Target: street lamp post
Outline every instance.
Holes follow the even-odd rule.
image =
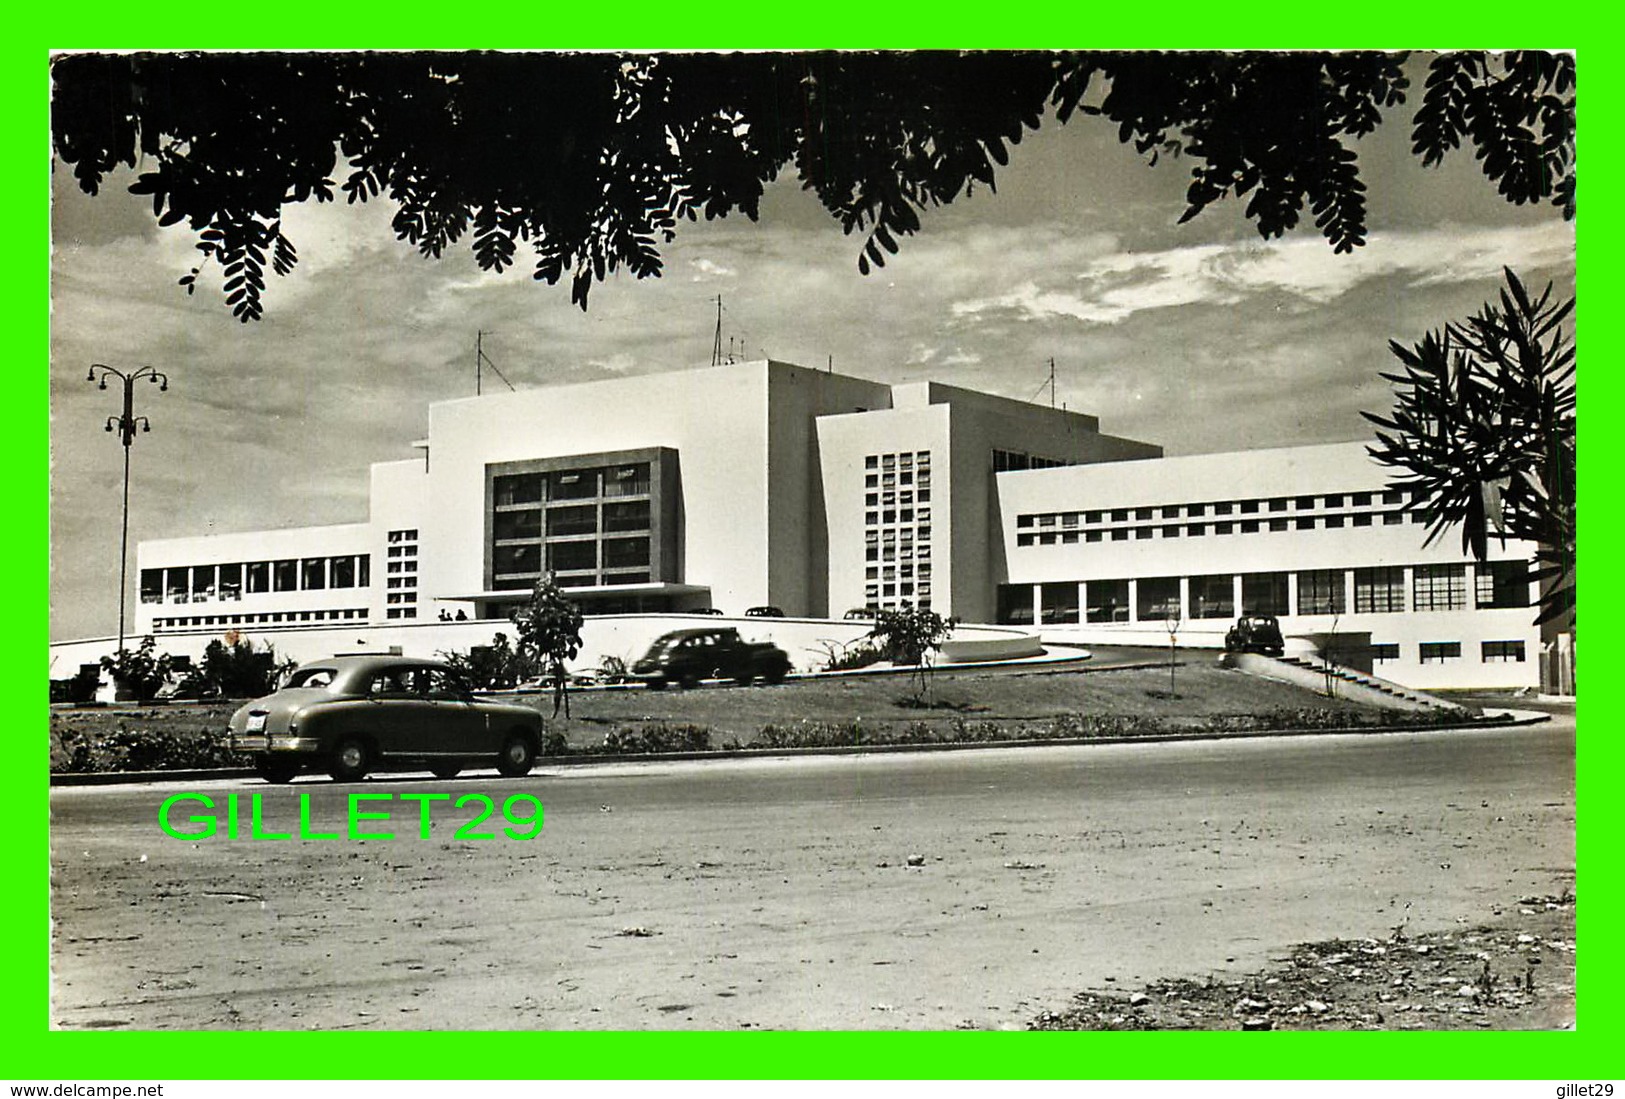
[[[107,418],[105,426],[107,432],[118,432],[123,448],[123,496],[120,559],[118,653],[125,649],[129,496],[130,449],[138,427],[143,432],[150,432],[150,423],[146,417],[133,415],[133,391],[135,382],[144,378],[150,383],[159,385],[161,391],[167,391],[167,376],[151,367],[142,367],[128,374],[103,364],[92,364],[87,375],[87,381],[98,382],[98,389],[108,389],[108,377],[120,378],[123,386],[123,405],[121,415]]]

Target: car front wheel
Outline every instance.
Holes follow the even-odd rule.
[[[347,738],[339,743],[332,758],[330,774],[335,781],[358,781],[367,776],[370,754],[365,742],[357,738]]]
[[[498,770],[504,777],[520,777],[529,773],[535,762],[535,750],[530,740],[525,736],[515,735],[508,738],[503,747],[497,763]]]
[[[437,778],[444,780],[448,780],[456,777],[461,772],[461,767],[455,764],[439,764],[430,768],[432,774]]]

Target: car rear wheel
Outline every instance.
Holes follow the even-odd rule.
[[[526,737],[516,734],[508,738],[503,747],[496,766],[504,777],[520,777],[529,773],[535,762],[535,749],[531,741]]]
[[[755,676],[747,672],[738,675],[734,677],[734,681],[738,686],[747,687],[753,683]]]
[[[763,678],[770,684],[779,684],[783,682],[788,672],[788,667],[783,665],[775,665],[767,671]]]
[[[336,781],[358,781],[366,776],[370,760],[370,752],[365,742],[357,738],[347,738],[339,743],[331,760],[330,775]]]
[[[647,688],[651,690],[664,690],[667,685],[667,681],[661,677],[651,677],[645,681]]]
[[[458,765],[454,764],[437,764],[430,767],[432,774],[436,777],[443,780],[448,780],[456,777],[460,772],[462,768]]]
[[[257,774],[269,784],[288,784],[299,772],[300,768],[297,761],[260,755],[255,760],[255,769]]]
[[[699,687],[701,680],[699,674],[695,672],[687,672],[682,675],[679,681],[681,686],[685,689],[694,689]]]

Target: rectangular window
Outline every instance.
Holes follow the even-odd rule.
[[[1288,504],[1287,498],[1273,498],[1268,501],[1268,510],[1271,512],[1283,512],[1287,510]]]
[[[1199,537],[1206,535],[1206,526],[1203,524],[1191,524],[1186,527],[1186,535],[1189,537]]]
[[[1190,593],[1192,617],[1202,619],[1227,619],[1235,616],[1233,576],[1225,574],[1196,576],[1190,578]]]
[[[647,568],[650,563],[650,544],[648,538],[616,538],[605,540],[603,544],[604,569]]]
[[[1346,611],[1344,592],[1344,570],[1310,570],[1297,572],[1298,600],[1298,613],[1302,615],[1340,615]]]
[[[650,504],[646,501],[624,503],[606,504],[603,509],[603,530],[610,532],[651,530]]]
[[[1242,574],[1242,614],[1252,614],[1283,615],[1288,614],[1288,574],[1283,572]]]
[[[597,511],[596,507],[589,505],[548,509],[546,527],[548,537],[587,535],[596,533],[598,528]]]
[[[1413,569],[1412,610],[1419,611],[1459,610],[1466,608],[1466,570],[1463,564],[1446,564],[1442,565],[1419,565]]]
[[[301,590],[321,590],[326,588],[326,558],[309,558],[302,561],[301,572]]]
[[[1086,615],[1087,621],[1093,623],[1126,622],[1129,618],[1128,580],[1090,580],[1085,584],[1087,610]]]
[[[332,558],[330,568],[330,585],[334,588],[351,588],[355,586],[355,559],[352,555]]]
[[[1141,621],[1164,622],[1171,618],[1182,617],[1179,580],[1175,577],[1140,578],[1136,585],[1136,618]]]
[[[1261,501],[1254,500],[1240,502],[1240,512],[1243,514],[1257,514],[1260,509],[1260,505]]]
[[[1475,602],[1478,609],[1492,609],[1525,607],[1529,605],[1529,587],[1528,562],[1521,560],[1479,563],[1475,567]]]
[[[1355,598],[1355,613],[1380,613],[1401,612],[1405,610],[1404,589],[1404,571],[1402,567],[1391,566],[1358,569],[1354,570]]]
[[[1373,663],[1385,663],[1398,661],[1400,657],[1399,645],[1395,643],[1374,643],[1370,646]]]
[[[1441,663],[1461,658],[1461,645],[1457,640],[1449,642],[1422,642],[1419,647],[1420,659],[1422,664]]]
[[[1369,507],[1372,503],[1372,494],[1368,492],[1351,494],[1351,506],[1358,507]]]
[[[203,601],[213,597],[215,589],[215,565],[195,566],[191,568],[191,582],[192,598],[194,602]]]
[[[493,548],[492,565],[494,574],[538,574],[541,570],[541,554],[539,545],[533,544],[498,546]],[[393,578],[389,585],[396,586]]]
[[[1525,642],[1521,640],[1513,641],[1486,641],[1481,643],[1481,662],[1486,663],[1509,662],[1525,663],[1526,657]]]
[[[277,560],[272,563],[273,590],[277,592],[288,592],[297,590],[298,572],[298,561],[291,559]]]
[[[1048,583],[1041,585],[1042,622],[1047,623],[1076,623],[1080,621],[1079,584],[1073,583]]]
[[[370,585],[370,555],[366,554],[357,555],[357,587],[366,587]]]
[[[552,543],[547,546],[548,569],[559,572],[592,570],[597,567],[597,543],[590,541],[570,542]]]
[[[250,562],[246,566],[246,590],[250,593],[258,594],[269,591],[270,562]]]
[[[1310,510],[1314,509],[1316,500],[1315,496],[1300,496],[1295,499],[1294,507],[1298,510]]]
[[[542,527],[542,511],[538,509],[524,509],[526,510],[502,511],[496,512],[493,517],[493,530],[494,538],[499,541],[540,538]],[[397,547],[391,547],[390,552],[393,556]]]
[[[242,591],[242,565],[237,563],[219,565],[219,598],[228,601],[236,601],[240,599]]]
[[[651,486],[650,466],[647,462],[632,465],[612,468],[606,472],[603,496],[610,497],[644,496],[649,494]]]
[[[1269,520],[1269,530],[1273,532],[1279,532],[1289,530],[1289,520],[1286,518],[1273,518]]]
[[[588,470],[566,471],[549,474],[548,480],[549,500],[561,500],[589,499],[599,495],[599,469]]]
[[[142,569],[140,576],[140,602],[145,603],[162,603],[164,594],[164,569]]]
[[[493,500],[496,507],[505,507],[515,505],[540,503],[543,498],[543,479],[541,474],[525,474],[493,477]],[[401,540],[397,536],[405,532],[390,532],[390,542]]]

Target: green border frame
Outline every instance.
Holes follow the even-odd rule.
[[[1588,705],[1578,764],[1580,936],[1584,941],[1578,1030],[1569,1033],[1101,1034],[941,1033],[59,1033],[48,1030],[48,803],[44,759],[10,782],[14,839],[3,846],[7,902],[0,912],[10,956],[8,994],[0,1000],[5,1076],[22,1081],[257,1078],[267,1072],[314,1078],[665,1078],[760,1077],[1209,1079],[1298,1078],[1599,1080],[1620,1076],[1614,1042],[1621,1031],[1620,950],[1609,935],[1620,897],[1610,862],[1619,813],[1611,782],[1619,771],[1607,704]],[[1579,50],[1581,83],[1579,155],[1595,195],[1618,176],[1614,128],[1621,82],[1600,9],[1460,2],[1438,9],[1398,2],[1265,11],[1257,4],[1166,8],[1163,20],[1131,7],[1111,12],[1054,0],[946,11],[847,3],[773,14],[763,4],[711,4],[704,10],[623,1],[612,16],[518,3],[482,5],[483,19],[448,27],[444,5],[346,6],[296,2],[234,11],[217,7],[76,9],[68,22],[13,25],[2,68],[10,169],[2,179],[22,238],[5,269],[15,363],[48,351],[48,182],[37,145],[48,133],[47,51],[62,48],[353,48],[470,48],[499,43],[514,48],[1112,47],[1320,48],[1527,44]],[[22,365],[9,386],[19,407],[2,436],[12,487],[6,555],[25,592],[1,637],[11,734],[43,756],[39,666],[48,637],[48,383]],[[1593,197],[1580,241],[1578,333],[1587,363],[1605,362],[1620,341],[1610,292],[1618,285],[1615,217]],[[1588,499],[1585,564],[1609,559],[1616,522],[1592,486],[1610,475],[1619,450],[1608,429],[1622,390],[1614,369],[1585,369],[1582,489]],[[1609,668],[1620,643],[1601,635],[1588,639],[1587,669]]]

